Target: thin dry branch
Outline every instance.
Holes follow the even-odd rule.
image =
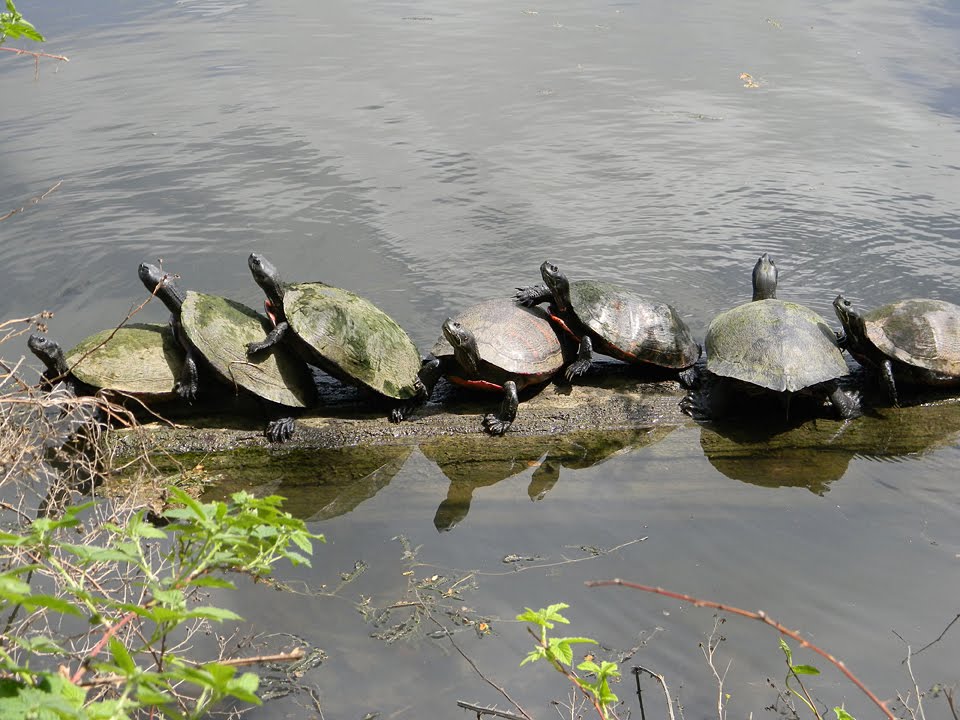
[[[675,720],[673,706],[673,702],[664,676],[645,667],[637,665],[631,669],[637,678],[638,695],[639,697],[639,673],[643,672],[649,675],[659,683],[663,691],[669,720]],[[641,711],[642,709],[642,699],[641,701]]]
[[[775,629],[782,634],[794,640],[802,647],[809,649],[822,657],[832,664],[873,702],[884,714],[888,720],[896,720],[894,715],[887,706],[886,702],[882,701],[837,658],[806,639],[797,632],[786,627],[768,616],[762,611],[755,612],[736,607],[698,598],[688,595],[667,590],[663,588],[639,584],[616,578],[611,580],[597,581],[589,581],[585,583],[588,587],[620,586],[660,595],[689,603],[697,607],[707,607],[761,622]]]
[[[22,207],[12,210],[0,217],[0,221],[5,220],[35,205],[59,188],[63,181],[59,179],[52,187],[42,194],[34,197],[29,200]],[[17,51],[10,49],[0,47],[0,50],[5,50],[23,53],[27,53],[29,51]],[[48,56],[51,57],[60,57],[58,56]]]

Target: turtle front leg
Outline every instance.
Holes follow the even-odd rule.
[[[890,359],[885,359],[879,366],[880,374],[890,399],[894,406],[899,407],[898,395],[894,378],[892,363]]]
[[[580,344],[576,360],[568,366],[565,372],[565,376],[568,381],[572,382],[574,378],[585,373],[590,367],[592,363],[592,342],[589,336],[584,335]]]
[[[553,295],[550,289],[543,283],[526,287],[518,287],[514,299],[520,304],[524,306],[531,307],[547,301],[553,301]]]
[[[176,394],[184,400],[191,401],[195,399],[198,391],[199,384],[198,371],[195,352],[192,346],[187,340],[179,318],[172,315],[169,323],[175,338],[184,350],[184,358],[183,367],[174,387]]]
[[[829,400],[842,419],[849,420],[862,416],[862,412],[859,393],[853,392],[847,392],[841,389],[839,385],[835,383],[829,395]]]
[[[408,418],[428,401],[432,394],[435,385],[443,373],[440,360],[431,354],[429,354],[423,358],[421,367],[414,385],[417,392],[413,398],[392,408],[388,417],[390,422],[398,423]]]
[[[504,383],[504,396],[498,414],[488,414],[483,418],[482,423],[484,430],[492,435],[502,435],[509,429],[516,417],[519,403],[515,381],[510,380]]]
[[[247,343],[247,355],[250,356],[257,354],[273,346],[282,340],[290,325],[285,321],[277,324],[267,335],[263,341]]]

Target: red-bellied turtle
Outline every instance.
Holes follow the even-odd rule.
[[[283,283],[276,268],[260,254],[252,253],[247,260],[251,273],[266,295],[265,308],[274,325],[266,337],[248,345],[247,353],[253,357],[288,337],[303,358],[346,383],[365,388],[392,402],[391,421],[398,422],[426,400],[426,392],[418,377],[421,361],[418,351],[406,332],[388,315],[368,300],[352,292],[320,282]]]
[[[885,305],[862,315],[855,311],[851,303],[839,294],[832,304],[843,327],[841,343],[860,363],[879,372],[892,402],[898,404],[897,381],[913,384],[940,386],[960,386],[960,306],[944,301],[929,299],[909,299]]]
[[[518,289],[516,300],[529,307],[549,300],[551,318],[580,343],[576,361],[567,366],[565,374],[569,381],[589,370],[594,350],[629,363],[646,364],[682,371],[692,367],[700,356],[701,348],[694,340],[688,327],[673,307],[665,303],[652,301],[632,291],[612,283],[589,280],[569,281],[554,263],[546,261],[539,267],[545,284]],[[686,382],[690,379],[681,372],[681,378]]]
[[[235,388],[241,388],[255,396],[286,408],[304,408],[313,404],[316,390],[312,377],[306,365],[285,348],[281,347],[254,360],[247,357],[247,345],[266,334],[271,326],[267,319],[242,304],[222,297],[192,291],[184,292],[171,276],[150,263],[141,263],[138,273],[146,289],[161,299],[171,312],[171,326],[186,355],[183,368],[175,387],[177,394],[190,401],[198,394],[200,382],[197,366],[198,357],[202,358],[220,381]],[[265,433],[272,442],[282,442],[290,438],[294,430],[294,419],[288,416],[270,422]]]
[[[512,299],[494,299],[472,306],[443,322],[443,333],[424,361],[420,376],[429,396],[441,374],[459,385],[504,393],[499,413],[486,415],[481,423],[489,434],[501,435],[507,431],[516,417],[518,405],[517,392],[525,387],[545,382],[564,366],[562,346],[545,312],[539,308],[520,307]]]

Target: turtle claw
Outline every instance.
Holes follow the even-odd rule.
[[[588,360],[577,360],[569,365],[565,372],[565,376],[568,382],[572,382],[577,377],[584,374],[589,368],[592,363]]]
[[[194,382],[178,382],[175,387],[175,391],[178,396],[186,401],[190,402],[195,401],[198,390],[198,383]]]
[[[288,417],[269,422],[265,431],[265,435],[271,443],[283,443],[290,439],[294,433],[295,427],[295,421],[293,417]]]
[[[512,424],[512,422],[504,420],[492,413],[484,416],[482,423],[484,430],[491,435],[501,435],[505,434]]]
[[[514,300],[519,304],[528,307],[534,306],[552,298],[552,293],[546,285],[542,284],[538,284],[532,286],[515,288],[517,291],[514,296]]]

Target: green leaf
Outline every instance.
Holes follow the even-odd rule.
[[[244,619],[231,610],[210,606],[193,608],[186,616],[192,618],[203,618],[220,621],[231,620],[239,621]]]
[[[204,587],[230,589],[234,589],[236,588],[235,584],[225,579],[208,575],[204,575],[196,578],[190,581],[187,585],[198,587]]]
[[[855,720],[855,718],[851,715],[844,709],[838,706],[833,708],[833,712],[835,713],[837,720]]]
[[[792,666],[792,652],[790,648],[783,638],[779,638],[780,647],[784,654],[788,665]]]
[[[573,652],[570,644],[561,639],[550,638],[549,643],[550,650],[557,660],[568,666],[572,664]]]
[[[83,616],[84,614],[79,608],[69,601],[57,597],[46,595],[30,595],[22,600],[23,605],[29,608],[44,607],[59,613],[76,616]]]
[[[819,675],[820,673],[819,669],[811,665],[802,664],[804,665],[791,665],[791,671],[798,675]]]
[[[135,674],[137,669],[132,657],[122,642],[115,637],[111,637],[109,642],[111,654],[116,665],[125,672],[131,675]]]

